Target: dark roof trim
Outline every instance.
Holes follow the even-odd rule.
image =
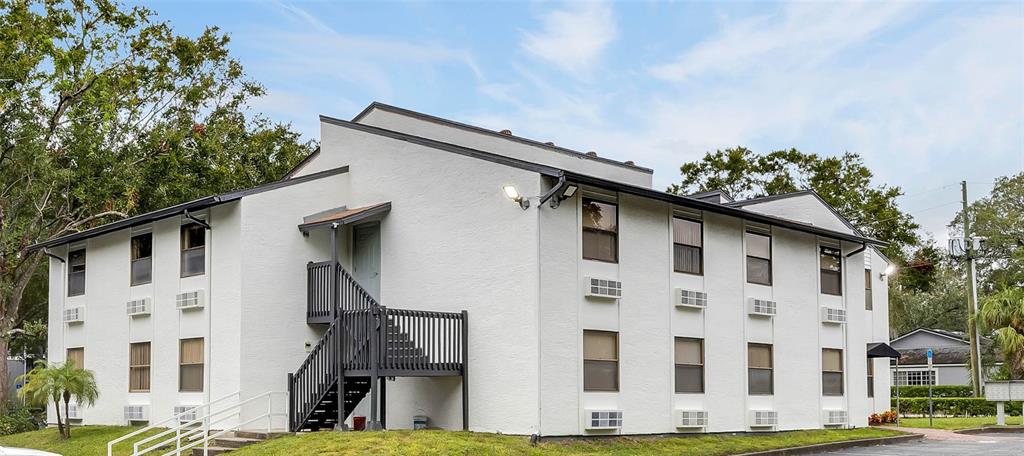
[[[305,157],[283,176],[281,180],[285,180],[290,179],[316,157],[320,154],[321,149],[319,145],[315,150]]]
[[[705,199],[709,197],[716,196],[726,200],[726,204],[732,203],[734,199],[729,193],[723,190],[709,190],[711,191],[700,192],[688,195],[689,197],[699,199]]]
[[[892,340],[890,343],[894,343],[898,341],[920,332],[923,332],[952,340],[968,345],[969,343],[962,338],[958,337],[948,334],[925,328],[918,328],[902,335]]]
[[[308,233],[312,229],[324,226],[329,226],[335,223],[341,225],[350,224],[376,216],[385,214],[389,212],[391,208],[391,201],[370,206],[359,212],[343,217],[311,223],[305,223],[298,226],[299,230],[304,233]]]
[[[55,238],[32,245],[29,250],[45,248],[71,243],[126,228],[137,226],[180,214],[187,210],[192,211],[238,200],[244,197],[343,173],[348,173],[348,166],[340,167],[289,179],[276,181],[255,187],[202,198],[120,220],[83,231]]]
[[[325,116],[320,116],[322,121],[336,125],[411,143],[510,166],[553,177],[565,176],[567,180],[586,185],[609,189],[679,205],[796,230],[830,238],[882,246],[887,244],[882,241],[834,231],[795,221],[736,208],[637,186],[570,172],[556,168],[443,142],[363,124],[346,121]]]
[[[382,110],[419,119],[425,121],[492,136],[554,151],[582,159],[592,160],[650,174],[654,174],[652,169],[635,165],[630,165],[623,162],[602,157],[591,156],[575,150],[553,145],[530,139],[512,135],[505,135],[493,130],[438,117],[423,113],[378,102],[375,101],[353,118],[352,122],[358,122],[375,109]]]
[[[701,200],[686,196],[677,195],[637,186],[615,182],[593,177],[574,173],[566,172],[567,180],[582,184],[611,189],[624,193],[663,201],[678,205],[739,218],[780,227],[845,241],[880,246],[886,246],[886,242],[857,235],[839,232],[792,220],[763,214],[729,206]]]
[[[562,170],[553,167],[474,149],[386,129],[369,125],[352,122],[321,115],[320,121],[368,133],[378,135],[427,147],[441,150],[530,171],[549,176],[556,177],[561,176]]]

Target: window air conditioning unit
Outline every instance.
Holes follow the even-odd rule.
[[[707,294],[704,292],[676,288],[674,302],[677,307],[697,308],[702,309],[706,308],[707,304]]]
[[[825,307],[821,307],[821,317],[823,323],[836,324],[844,324],[847,320],[846,312],[844,309]]]
[[[749,307],[748,311],[750,315],[766,316],[771,317],[776,316],[777,304],[775,301],[755,298],[749,298],[748,301]]]
[[[843,425],[847,424],[847,412],[844,410],[823,410],[823,422],[825,426],[832,426]]]
[[[773,427],[777,426],[777,412],[769,410],[750,410],[750,427]]]
[[[85,307],[81,306],[76,307],[66,308],[63,312],[63,322],[69,324],[77,324],[84,323],[85,317]]]
[[[203,294],[202,290],[197,290],[195,291],[185,292],[176,295],[176,308],[179,310],[202,309],[204,306]]]
[[[124,420],[130,422],[149,421],[149,407],[146,405],[126,405],[124,408]]]
[[[128,316],[140,316],[149,315],[151,312],[151,298],[141,298],[127,301],[126,307]]]
[[[68,403],[67,406],[67,419],[72,420],[83,420],[82,412],[81,408],[75,403]]]
[[[197,410],[196,406],[183,405],[181,406],[174,406],[174,416],[176,416],[179,422],[183,423],[197,420]]]
[[[618,429],[622,427],[623,417],[623,412],[619,410],[587,410],[586,413],[587,418],[586,429],[595,430],[601,430]]]
[[[708,420],[708,412],[703,410],[676,410],[676,428],[702,428],[707,426]]]
[[[585,295],[589,297],[612,299],[617,299],[621,298],[621,282],[603,279],[589,277],[585,277],[587,287]]]

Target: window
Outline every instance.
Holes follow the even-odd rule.
[[[86,257],[86,253],[85,248],[69,252],[68,261],[68,296],[75,296],[84,295],[85,291]]]
[[[842,350],[826,348],[822,350],[822,375],[823,395],[828,396],[843,396],[843,371]]]
[[[588,259],[615,263],[618,259],[617,253],[617,205],[589,199],[583,199],[583,258]]]
[[[150,389],[150,362],[151,358],[150,351],[151,346],[150,342],[130,343],[129,376],[129,392],[148,392]]]
[[[79,347],[75,348],[68,348],[66,351],[66,363],[74,363],[74,366],[80,368],[85,368],[84,357],[84,347]]]
[[[750,232],[746,232],[746,260],[747,282],[766,285],[772,285],[771,254],[771,237],[767,235]]]
[[[205,237],[206,231],[203,226],[195,223],[190,223],[181,226],[181,277],[185,277],[204,274],[205,270]]]
[[[837,295],[842,295],[842,284],[841,273],[842,269],[841,250],[839,249],[822,246],[820,248],[820,285],[822,294]]]
[[[675,342],[675,393],[704,393],[704,370],[703,339],[676,337]]]
[[[184,392],[203,392],[204,360],[204,338],[194,338],[180,340],[180,351],[179,356],[180,360],[179,373],[179,391]]]
[[[902,370],[897,373],[899,374],[893,373],[894,379],[893,383],[900,386],[916,386],[935,385],[935,371],[918,370],[912,371],[904,371]]]
[[[702,222],[679,218],[673,218],[674,265],[674,270],[678,272],[702,275]]]
[[[872,276],[871,269],[865,269],[865,310],[873,310],[872,282]]]
[[[617,332],[584,330],[584,391],[618,391],[618,351]]]
[[[748,346],[748,393],[752,395],[773,395],[773,362],[772,345],[768,344],[762,344],[750,343]]]
[[[131,285],[138,285],[150,283],[152,274],[152,233],[145,233],[131,237]]]
[[[867,395],[870,399],[874,397],[874,359],[869,357],[867,360]]]

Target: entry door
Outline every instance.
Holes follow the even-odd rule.
[[[354,228],[353,237],[353,276],[358,283],[369,292],[371,296],[379,300],[380,282],[380,269],[381,265],[380,254],[380,239],[379,224],[358,225]]]

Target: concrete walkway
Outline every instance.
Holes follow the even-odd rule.
[[[855,456],[1017,456],[1024,455],[1024,434],[1014,433],[961,434],[951,431],[934,429],[885,427],[890,429],[921,434],[925,436],[924,440],[916,442],[904,443],[871,447],[855,448],[826,453],[830,455]]]

